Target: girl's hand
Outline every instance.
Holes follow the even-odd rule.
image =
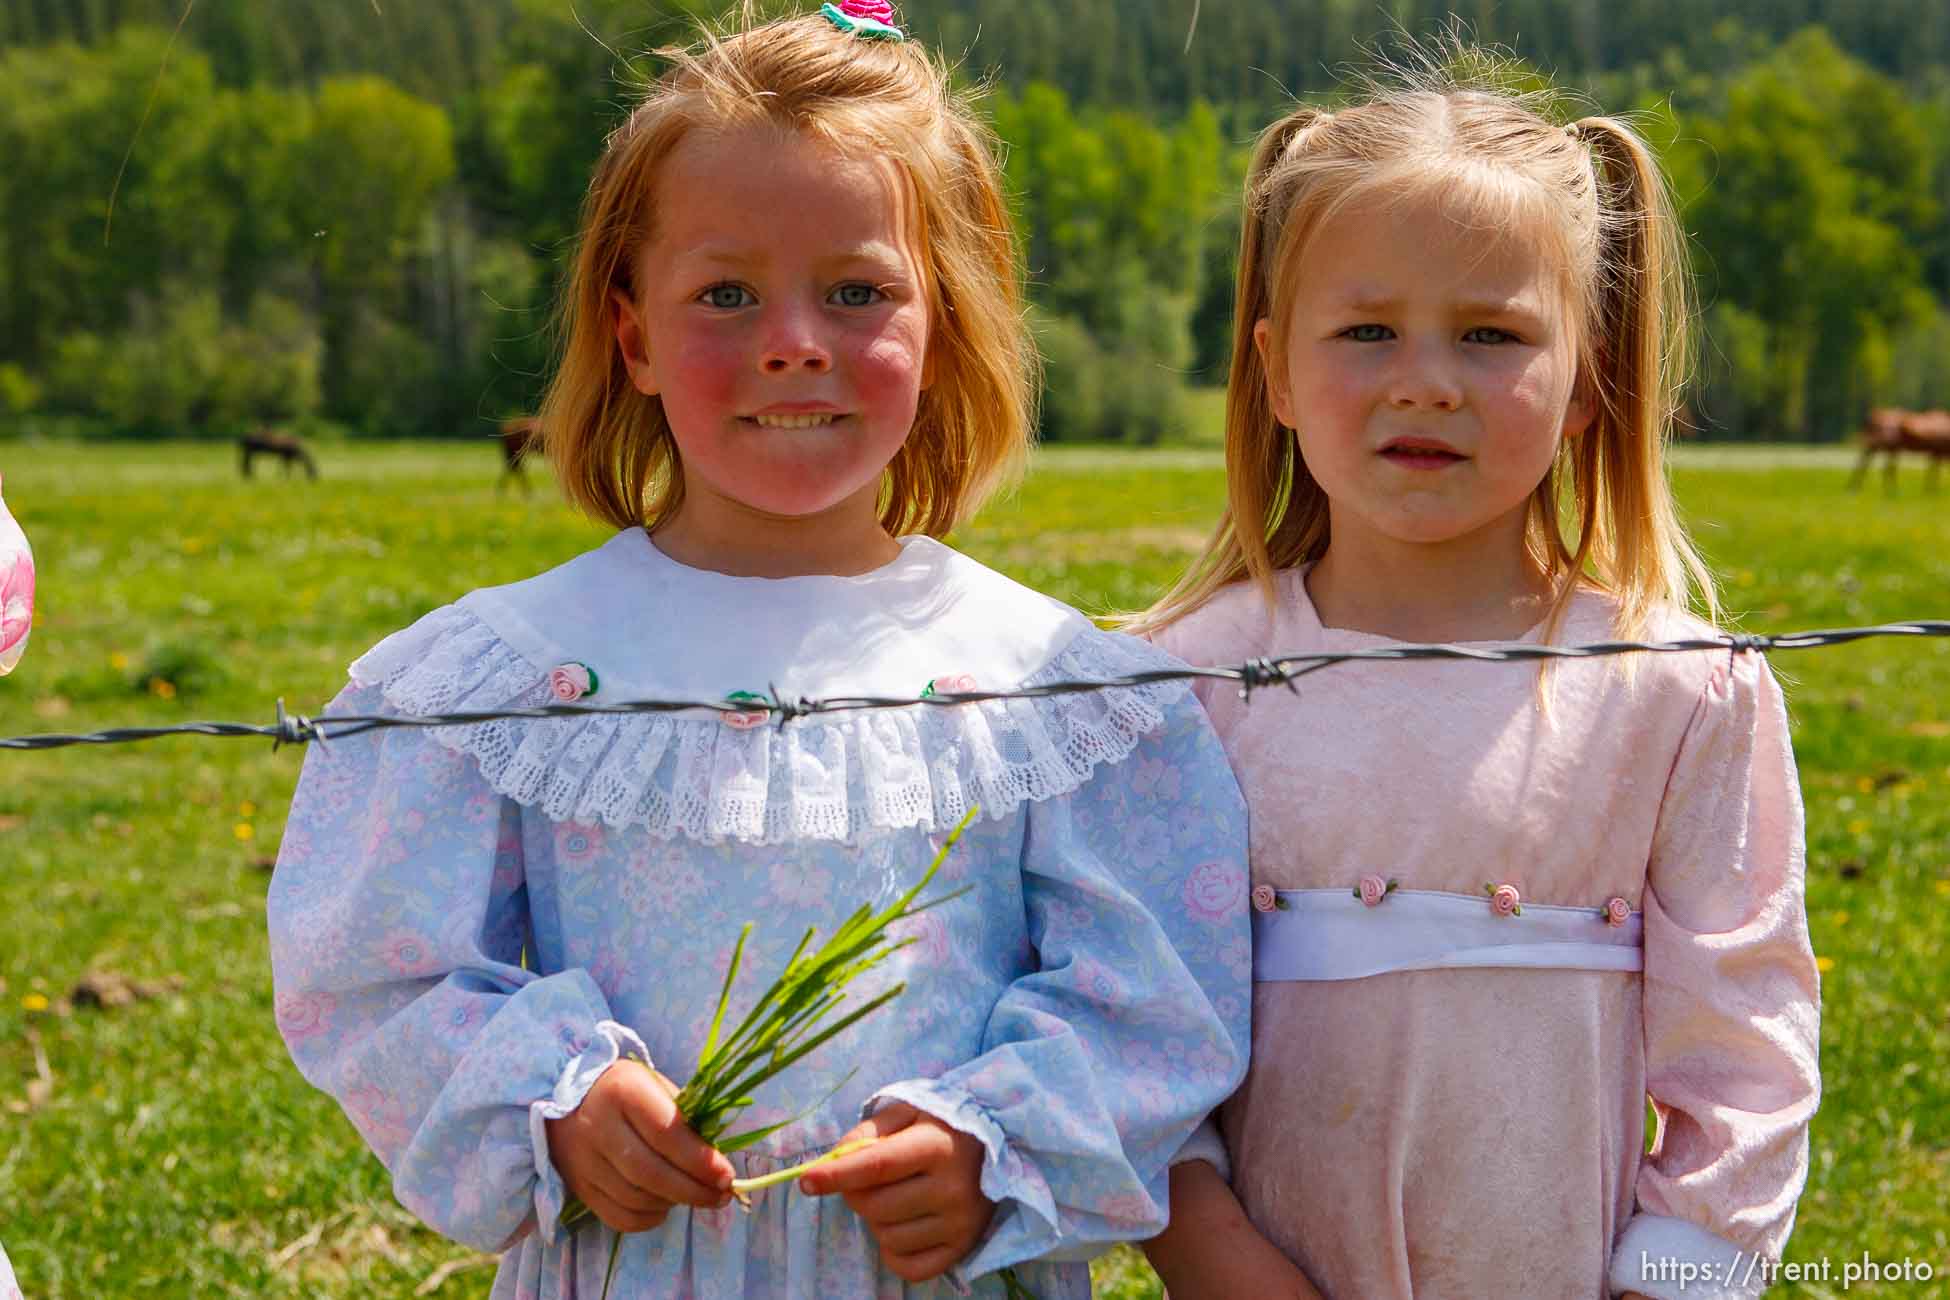
[[[1170,1223],[1163,1233],[1141,1245],[1172,1300],[1224,1300],[1235,1296],[1280,1297],[1290,1300],[1321,1300],[1320,1294],[1301,1270],[1251,1224],[1235,1196],[1211,1164],[1199,1159],[1173,1166],[1170,1177]]]
[[[904,1103],[893,1103],[850,1131],[842,1140],[875,1139],[869,1147],[818,1166],[800,1179],[800,1189],[810,1195],[838,1194],[865,1221],[879,1244],[882,1262],[894,1274],[910,1284],[929,1280],[947,1271],[976,1245],[993,1216],[995,1205],[979,1189],[984,1151],[979,1141]]]
[[[725,1156],[701,1140],[684,1122],[675,1107],[676,1088],[666,1077],[634,1061],[622,1061],[605,1071],[572,1114],[546,1122],[550,1156],[568,1188],[606,1225],[621,1234],[645,1231],[661,1225],[674,1203],[715,1208],[727,1203],[735,1170]]]

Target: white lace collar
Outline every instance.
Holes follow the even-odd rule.
[[[915,697],[936,677],[966,674],[983,683],[1014,684],[1045,664],[1088,623],[1081,615],[923,536],[905,538],[895,561],[858,577],[740,578],[686,566],[667,558],[640,529],[628,529],[606,544],[532,580],[474,592],[460,602],[540,669],[575,660],[597,671],[601,695],[614,699],[655,696],[718,701],[738,692]]]
[[[1096,629],[1085,617],[925,537],[906,538],[895,562],[855,578],[740,579],[680,565],[659,552],[640,530],[627,530],[598,548],[532,580],[474,592],[382,642],[351,666],[355,683],[380,686],[393,708],[418,715],[548,703],[550,670],[575,661],[595,669],[599,686],[590,704],[652,697],[717,700],[739,691],[808,697],[920,695],[931,681],[958,676],[981,688],[1007,689],[1067,678],[1100,678],[1176,663],[1151,645]],[[1120,760],[1161,721],[1163,704],[1185,687],[1170,685],[1046,699],[814,716],[783,727],[730,727],[717,712],[503,721],[435,733],[450,748],[473,755],[495,789],[558,820],[602,821],[706,840],[845,840],[891,828],[947,829],[975,802],[993,817],[1078,788],[1098,762]]]

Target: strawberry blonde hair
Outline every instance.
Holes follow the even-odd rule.
[[[1340,111],[1302,106],[1261,133],[1247,177],[1226,418],[1227,505],[1216,530],[1183,578],[1154,606],[1128,621],[1136,631],[1157,630],[1187,615],[1232,583],[1251,579],[1272,606],[1275,571],[1316,561],[1329,546],[1328,501],[1272,409],[1266,366],[1253,337],[1257,322],[1269,322],[1268,354],[1284,355],[1292,299],[1308,241],[1333,215],[1362,200],[1428,199],[1478,230],[1517,232],[1558,267],[1563,306],[1575,332],[1578,390],[1594,399],[1595,422],[1582,435],[1564,440],[1554,464],[1530,497],[1525,536],[1527,554],[1557,591],[1545,631],[1555,631],[1582,580],[1612,594],[1619,605],[1618,636],[1645,634],[1658,607],[1697,598],[1710,615],[1717,611],[1713,581],[1678,520],[1663,458],[1689,365],[1691,307],[1683,237],[1666,183],[1644,140],[1624,121],[1599,115],[1562,124],[1552,95],[1513,90],[1514,77],[1493,55],[1462,46],[1442,69],[1411,70]]]
[[[659,398],[640,394],[631,383],[612,327],[611,289],[637,297],[632,279],[637,258],[657,227],[653,199],[660,167],[688,132],[768,124],[802,133],[811,146],[890,161],[901,180],[930,314],[929,353],[933,382],[922,392],[911,432],[887,469],[878,518],[891,534],[945,535],[1022,468],[1032,436],[1039,361],[1026,327],[1019,256],[990,132],[950,83],[947,68],[912,42],[874,41],[843,33],[819,15],[758,22],[749,2],[726,31],[707,31],[696,47],[657,50],[668,66],[606,143],[583,204],[578,247],[559,315],[560,355],[539,412],[546,449],[568,498],[581,510],[618,528],[659,525],[682,503],[681,461]]]

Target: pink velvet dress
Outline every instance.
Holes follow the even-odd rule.
[[[1561,661],[1548,675],[1548,710],[1539,708],[1534,664],[1346,663],[1242,702],[1232,684],[1207,681],[1199,690],[1247,795],[1256,928],[1252,1059],[1244,1086],[1218,1113],[1236,1191],[1253,1222],[1330,1297],[1594,1297],[1632,1289],[1656,1296],[1702,1296],[1758,1294],[1754,1252],[1779,1255],[1807,1172],[1807,1125],[1817,1106],[1818,977],[1805,923],[1802,808],[1781,693],[1760,655],[1704,652],[1614,660]],[[1247,583],[1232,587],[1157,639],[1191,664],[1236,664],[1255,656],[1386,647],[1387,638],[1321,627],[1299,570],[1279,574],[1275,613]],[[1552,640],[1565,645],[1612,638],[1612,604],[1602,594],[1583,593]],[[1502,961],[1484,942],[1535,952],[1593,952],[1600,962]],[[1653,629],[1661,638],[1709,635],[1707,626],[1675,611]],[[1517,888],[1525,913],[1498,914],[1485,886]],[[1355,899],[1363,875],[1399,883],[1372,907]],[[1663,1119],[1656,1149],[1643,1156],[1646,1095]],[[1593,943],[1548,943],[1552,927]]]

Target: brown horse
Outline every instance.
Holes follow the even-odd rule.
[[[504,490],[511,479],[519,483],[525,496],[531,489],[522,464],[531,451],[539,452],[542,444],[541,423],[538,417],[528,416],[511,418],[501,423],[498,436],[504,463],[503,473],[497,484],[497,493]]]
[[[1950,459],[1950,411],[1938,410],[1915,412],[1894,408],[1872,408],[1859,435],[1864,449],[1848,483],[1851,488],[1859,487],[1869,469],[1873,457],[1881,453],[1885,459],[1885,487],[1894,491],[1898,456],[1907,451],[1929,457],[1931,463],[1927,483],[1930,490],[1936,489],[1943,461]]]
[[[258,454],[276,456],[282,460],[286,477],[290,475],[294,464],[303,466],[309,477],[315,481],[318,477],[317,465],[301,440],[292,434],[268,427],[262,427],[239,438],[241,476],[250,479],[253,475],[253,460]]]

